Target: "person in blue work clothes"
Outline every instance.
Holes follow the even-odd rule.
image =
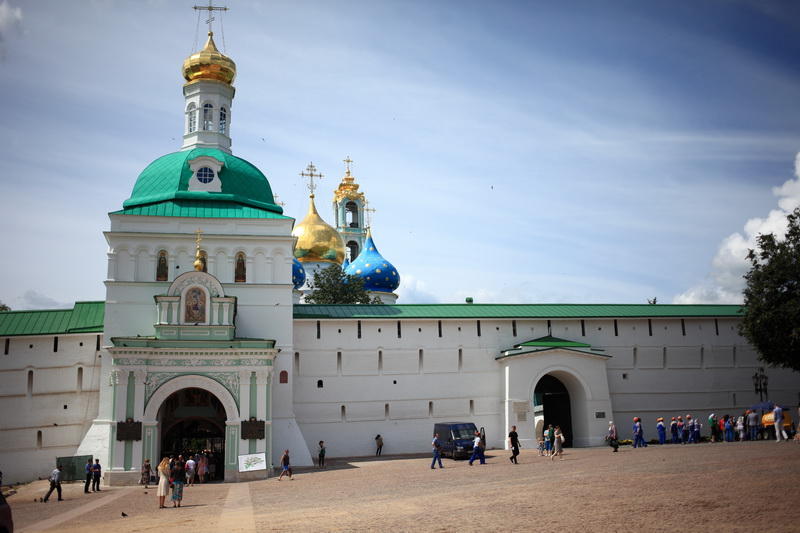
[[[92,492],[96,492],[101,490],[100,487],[100,483],[102,471],[101,470],[100,459],[96,459],[95,463],[92,467],[92,473],[93,477],[92,484]]]
[[[632,447],[634,448],[639,447],[648,447],[643,438],[643,430],[640,418],[634,416],[633,433],[634,439]]]
[[[483,449],[483,444],[479,432],[475,432],[475,436],[473,448],[473,454],[468,462],[471,467],[473,463],[478,458],[481,464],[485,464],[485,457]]]
[[[664,418],[657,418],[657,429],[659,440],[660,445],[664,445],[666,441],[666,427],[664,423]]]
[[[678,427],[677,422],[675,417],[672,417],[670,427],[671,436],[671,440],[672,444],[677,444],[679,441],[678,431]]]
[[[439,435],[434,433],[434,437],[432,441],[432,449],[433,457],[430,469],[435,469],[435,465],[438,460],[439,469],[443,468],[441,460],[440,449],[441,447],[439,441]]]
[[[90,486],[92,482],[93,477],[92,468],[92,460],[93,459],[89,458],[85,467],[85,482],[84,493],[88,494],[90,491]]]
[[[688,443],[696,442],[695,439],[695,433],[696,421],[692,418],[690,414],[687,414],[684,425],[684,430],[686,433],[686,437],[685,442]]]

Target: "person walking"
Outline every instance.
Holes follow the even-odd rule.
[[[187,460],[185,464],[186,486],[193,486],[196,473],[197,464],[190,453],[188,460]]]
[[[93,477],[92,470],[92,460],[93,459],[89,458],[85,467],[85,482],[84,493],[87,494],[90,492],[90,486],[92,482]]]
[[[62,481],[62,465],[58,464],[56,469],[53,470],[49,478],[50,484],[50,488],[42,501],[46,503],[54,490],[56,490],[58,497],[58,501],[63,501],[62,496],[61,479]]]
[[[179,460],[175,462],[174,466],[170,472],[170,478],[172,485],[172,497],[173,507],[181,507],[184,486],[186,481],[185,464]]]
[[[93,477],[92,484],[92,492],[100,492],[100,481],[102,473],[102,469],[100,463],[100,459],[95,459],[95,463],[92,467],[92,473]]]
[[[509,442],[509,447],[512,452],[512,456],[509,458],[512,463],[518,464],[518,460],[517,458],[520,452],[519,449],[519,439],[518,434],[516,430],[516,426],[512,426],[512,429],[508,436]]]
[[[773,410],[773,418],[776,437],[776,442],[780,442],[782,436],[784,441],[788,441],[788,437],[784,429],[783,418],[783,410],[781,406],[776,403]]]
[[[150,459],[146,459],[142,466],[140,474],[140,484],[145,485],[145,488],[149,488],[146,486],[149,484],[152,474],[152,467],[150,463]]]
[[[618,452],[619,443],[618,442],[618,436],[617,429],[613,422],[614,421],[609,421],[609,427],[606,439],[609,443],[613,450],[613,452]]]
[[[382,451],[383,444],[383,439],[379,433],[375,438],[376,445],[377,447],[375,456],[380,456]]]
[[[554,459],[557,454],[563,462],[563,443],[565,438],[561,430],[560,426],[556,426],[554,434],[554,451],[551,456],[551,460],[555,460]]]
[[[280,460],[281,472],[278,481],[280,481],[284,474],[288,474],[289,479],[293,480],[292,476],[292,472],[289,453],[289,449],[286,449]]]
[[[440,451],[441,447],[439,440],[439,435],[435,433],[431,445],[432,443],[432,452],[433,456],[431,465],[430,469],[435,469],[435,465],[438,460],[439,469],[443,468],[442,464]]]
[[[473,446],[473,454],[469,460],[469,466],[472,466],[473,462],[477,459],[479,459],[481,465],[485,464],[485,457],[483,449],[483,444],[481,438],[480,433],[476,431]]]
[[[319,468],[323,468],[324,466],[325,461],[326,449],[325,445],[323,441],[319,441],[318,450],[318,460]]]
[[[164,457],[157,467],[158,481],[157,493],[159,504],[159,509],[165,508],[165,499],[168,493],[170,472],[169,464],[170,462],[168,457]]]

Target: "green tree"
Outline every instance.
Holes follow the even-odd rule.
[[[788,215],[788,229],[784,239],[779,239],[773,234],[759,235],[757,239],[757,249],[749,251],[748,258],[753,266],[745,276],[746,284],[744,291],[744,317],[738,332],[748,340],[757,352],[759,359],[770,365],[800,371],[800,206]]]
[[[1,301],[0,302],[0,312],[12,311],[11,310],[11,308],[7,305]]]
[[[306,303],[315,304],[359,304],[382,303],[377,296],[372,300],[364,287],[364,280],[358,276],[346,274],[340,266],[332,265],[317,272],[312,279],[308,281],[308,286],[314,291],[305,297]]]

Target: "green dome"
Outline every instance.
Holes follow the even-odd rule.
[[[138,177],[130,198],[123,203],[124,211],[129,211],[133,208],[162,203],[189,202],[193,204],[210,202],[216,205],[227,205],[236,204],[270,212],[279,215],[283,213],[282,208],[274,204],[274,198],[269,182],[262,172],[249,162],[219,150],[197,148],[190,150],[168,154],[159,158],[150,164]],[[189,165],[189,161],[201,156],[208,156],[224,163],[218,174],[221,185],[222,192],[195,191],[188,190],[193,173]]]

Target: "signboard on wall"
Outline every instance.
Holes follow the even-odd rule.
[[[246,472],[262,470],[266,470],[268,466],[266,458],[266,453],[260,453],[239,455],[238,458],[239,472]]]

